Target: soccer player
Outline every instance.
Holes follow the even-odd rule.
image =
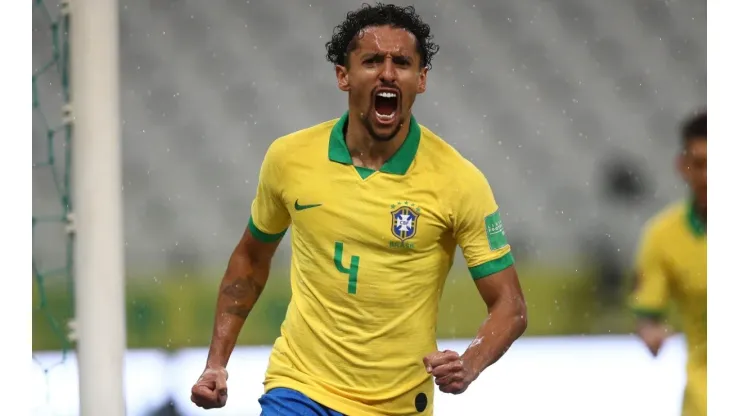
[[[526,308],[498,206],[485,176],[442,139],[416,121],[411,110],[417,95],[425,92],[430,62],[438,50],[427,26],[411,7],[377,4],[348,13],[327,44],[327,59],[334,64],[338,88],[348,94],[348,109],[341,117],[277,139],[270,146],[264,159],[248,225],[230,260],[220,288],[213,336],[204,372],[192,389],[192,401],[202,408],[223,407],[227,400],[226,366],[244,322],[267,282],[272,257],[287,228],[292,225],[291,299],[281,333],[274,344],[266,374],[264,395],[259,399],[263,415],[432,415],[435,384],[445,393],[461,394],[487,367],[498,360],[526,328]],[[475,339],[461,356],[452,351],[437,351],[436,326],[439,299],[458,244],[489,313]]]
[[[691,192],[689,199],[671,205],[647,223],[637,258],[637,285],[631,299],[633,309],[638,317],[637,333],[653,355],[657,356],[662,345],[671,332],[665,321],[665,312],[670,300],[676,301],[688,348],[687,377],[683,405],[683,416],[703,416],[707,414],[706,370],[707,358],[707,246],[706,229],[707,207],[707,116],[705,111],[685,121],[681,132],[682,150],[677,160],[678,169]]]

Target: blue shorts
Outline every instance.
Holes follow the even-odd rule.
[[[286,388],[275,388],[270,390],[259,399],[262,411],[260,416],[344,416],[340,413],[335,411],[312,400],[305,395],[297,391]]]

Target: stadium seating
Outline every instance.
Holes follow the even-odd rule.
[[[706,3],[686,0],[603,2],[567,0],[468,1],[423,1],[416,7],[429,23],[441,48],[430,73],[428,92],[417,100],[416,117],[477,164],[494,187],[508,232],[520,256],[546,262],[567,259],[593,237],[608,235],[623,261],[628,261],[641,223],[661,206],[685,194],[671,166],[677,149],[676,123],[691,110],[704,105],[706,98]],[[151,2],[121,2],[121,63],[126,249],[128,264],[133,270],[222,265],[245,226],[262,156],[272,140],[279,136],[340,115],[346,107],[346,97],[337,89],[333,70],[323,55],[332,29],[357,2],[330,0],[299,2],[289,0],[218,2],[175,0]],[[615,199],[607,190],[605,168],[616,164],[645,187],[639,198]],[[34,173],[34,210],[53,210],[58,202],[49,172]],[[48,230],[33,242],[43,256],[59,256],[63,249],[58,230]],[[34,65],[51,52],[47,28],[34,16]],[[50,115],[58,117],[59,83],[41,84],[40,96]],[[34,158],[45,158],[45,134],[39,118],[34,117]]]

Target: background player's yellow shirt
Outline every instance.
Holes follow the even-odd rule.
[[[290,387],[337,411],[354,416],[432,414],[434,383],[423,367],[422,357],[436,350],[436,329],[438,302],[458,244],[461,248],[473,278],[481,278],[514,264],[493,194],[484,175],[445,142],[411,118],[409,134],[397,152],[377,171],[354,167],[344,139],[345,116],[280,138],[271,145],[263,162],[257,193],[252,206],[250,229],[256,237],[266,241],[278,239],[292,224],[291,299],[281,331],[272,351],[265,382],[266,390],[277,387]]]
[[[688,351],[687,374],[687,382],[684,399],[684,416],[706,415],[707,310],[707,242],[705,225],[695,214],[688,203],[683,202],[668,207],[647,224],[638,254],[636,267],[637,277],[637,285],[631,299],[632,307],[638,315],[658,318],[663,317],[670,301],[675,301],[686,337]]]

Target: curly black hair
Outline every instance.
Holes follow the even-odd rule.
[[[680,132],[682,144],[686,147],[690,142],[696,139],[706,140],[707,132],[707,114],[706,110],[702,110],[693,114],[689,117],[685,119],[680,128]]]
[[[417,50],[420,54],[422,67],[431,68],[431,60],[438,51],[440,47],[432,41],[433,37],[430,32],[430,26],[423,22],[413,6],[402,7],[390,4],[377,3],[374,7],[364,2],[361,8],[347,13],[346,19],[334,29],[331,40],[326,43],[327,53],[326,57],[328,61],[336,65],[346,65],[348,55],[356,46],[355,38],[360,31],[368,27],[388,25],[406,30],[414,35],[416,39]]]

